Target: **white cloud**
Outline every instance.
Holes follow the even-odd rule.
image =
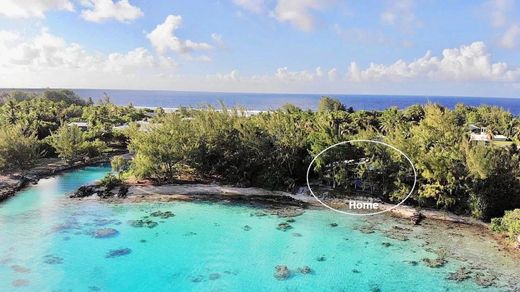
[[[301,71],[291,71],[286,67],[281,67],[276,70],[275,76],[277,79],[286,82],[294,82],[309,81],[313,81],[321,79],[324,75],[323,69],[321,67],[317,67],[312,71],[303,70]],[[331,75],[337,74],[335,72],[336,69],[332,69],[327,73],[330,79]]]
[[[61,67],[74,68],[87,67],[98,58],[95,56],[89,56],[77,43],[71,43],[67,44],[64,40],[51,34],[45,28],[37,36],[29,40],[25,39],[22,35],[16,32],[8,31],[0,31],[0,50],[2,53],[0,56],[0,64],[5,68],[9,67],[22,66],[29,68],[36,69],[44,67]]]
[[[311,73],[305,70],[301,71],[290,71],[289,72],[288,67],[282,67],[277,69],[275,76],[280,80],[287,82],[309,81],[312,81],[314,78],[314,74]]]
[[[384,24],[391,25],[398,25],[407,32],[413,32],[415,28],[421,25],[420,21],[416,17],[414,10],[414,0],[394,0],[387,9],[380,14],[380,19]]]
[[[323,76],[323,72],[321,68],[322,67],[318,67],[315,69],[315,73],[316,77],[321,77]]]
[[[483,42],[474,42],[474,43],[456,48],[443,50],[442,57],[432,56],[432,52],[427,52],[424,56],[409,63],[399,60],[390,65],[376,64],[372,63],[365,69],[361,70],[355,62],[350,63],[347,74],[348,80],[355,82],[376,81],[401,81],[410,79],[423,80],[466,81],[472,80],[495,81],[512,81],[517,80],[520,76],[520,69],[509,69],[507,64],[501,62],[493,63],[485,45]]]
[[[492,27],[495,27],[500,35],[498,39],[498,45],[503,48],[509,49],[513,49],[517,47],[520,37],[520,27],[518,23],[518,19],[514,12],[518,11],[515,5],[515,0],[489,0],[482,5],[481,7],[484,14],[489,20]]]
[[[262,13],[265,9],[265,4],[266,6],[265,0],[233,0],[233,3],[243,8],[243,9],[257,13]]]
[[[170,59],[164,59],[156,60],[152,54],[148,50],[144,48],[137,48],[133,50],[126,53],[113,53],[109,54],[104,62],[104,70],[111,72],[134,72],[140,69],[145,68],[150,68],[162,66],[168,66],[175,67],[176,63]]]
[[[41,87],[100,88],[146,88],[150,86],[169,86],[173,81],[180,79],[176,74],[177,63],[170,58],[163,56],[156,56],[144,48],[136,48],[127,52],[116,52],[107,54],[89,51],[76,43],[72,43],[52,34],[46,29],[42,29],[39,33],[33,36],[24,35],[19,32],[0,30],[0,78],[3,87],[19,87],[24,88]]]
[[[212,32],[211,37],[218,47],[223,48],[227,47],[226,46],[226,45],[222,38],[222,35],[221,35],[217,33],[213,33]]]
[[[334,0],[273,0],[269,1],[265,0],[233,0],[233,3],[244,9],[255,13],[268,15],[280,22],[286,22],[303,31],[308,32],[313,30],[316,26],[315,12],[326,8],[338,1]],[[268,7],[268,4],[274,4],[274,7]],[[240,17],[244,16],[239,12]]]
[[[102,22],[113,18],[121,22],[127,22],[138,18],[144,15],[141,9],[137,7],[130,4],[128,0],[122,0],[115,2],[111,0],[82,0],[81,2],[83,6],[87,7],[87,9],[82,10],[81,15],[85,20],[95,22]]]
[[[73,70],[99,72],[121,72],[132,73],[144,69],[170,69],[174,68],[176,64],[173,60],[165,58],[155,58],[146,48],[137,48],[125,53],[113,53],[106,55],[98,53],[90,53],[77,43],[68,43],[63,39],[52,34],[46,29],[42,29],[40,33],[32,38],[28,38],[16,32],[8,31],[0,31],[0,49],[3,53],[0,56],[0,68],[6,72],[13,70],[17,70],[35,72],[43,72],[49,70]]]
[[[339,70],[329,67],[314,67],[301,70],[291,70],[287,67],[282,66],[267,73],[260,73],[256,75],[244,75],[239,72],[240,68],[214,75],[178,75],[176,62],[166,55],[159,55],[145,48],[137,48],[123,52],[103,53],[90,51],[78,44],[70,42],[44,29],[32,37],[19,32],[0,30],[0,79],[3,87],[51,87],[150,89],[257,92],[290,92],[390,94],[469,95],[490,95],[518,96],[520,88],[520,69],[511,67],[504,63],[493,61],[483,42],[476,42],[466,46],[443,50],[442,54],[436,55],[430,52],[419,58],[411,61],[399,60],[391,64],[372,64],[365,67],[353,62],[347,70]],[[189,55],[185,58],[204,58],[204,56],[195,56]]]
[[[239,71],[236,69],[235,69],[231,71],[231,72],[223,74],[219,73],[215,75],[209,75],[208,74],[207,79],[211,80],[224,81],[240,81]]]
[[[517,24],[513,24],[507,29],[502,37],[501,37],[500,41],[500,45],[505,48],[512,49],[516,47],[520,41],[520,26]]]
[[[278,0],[277,4],[273,13],[274,17],[281,22],[289,22],[289,23],[303,31],[312,31],[315,27],[315,20],[312,14],[313,10],[320,10],[325,8],[330,5],[331,1],[327,0]]]
[[[514,0],[489,0],[483,4],[483,10],[488,16],[491,22],[491,25],[495,27],[503,27],[507,25],[510,21],[511,12],[514,11]]]
[[[182,17],[177,15],[169,15],[162,24],[160,24],[151,32],[147,34],[147,37],[153,46],[159,54],[163,55],[170,51],[188,56],[192,52],[198,50],[208,50],[212,49],[212,46],[204,42],[196,42],[189,40],[182,40],[175,35],[175,31],[179,28],[182,23]]]
[[[337,78],[337,74],[338,76],[337,69],[335,68],[333,68],[329,70],[327,74],[330,81],[335,81]]]
[[[9,18],[30,18],[34,17],[39,18],[44,18],[47,11],[52,10],[59,10],[74,11],[74,7],[72,3],[68,0],[47,0],[43,1],[23,0],[0,0],[0,15]]]

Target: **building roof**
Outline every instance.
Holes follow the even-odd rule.
[[[70,126],[85,127],[85,128],[88,127],[88,122],[71,122],[67,124]]]
[[[475,134],[476,133],[471,133],[470,138],[470,140],[475,141],[491,141],[490,135],[489,135],[485,133]]]

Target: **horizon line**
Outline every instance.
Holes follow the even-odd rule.
[[[195,90],[182,90],[160,89],[134,89],[112,88],[82,88],[60,87],[16,87],[11,88],[0,88],[0,91],[4,91],[29,90],[33,91],[40,90],[76,90],[121,91],[145,91],[168,92],[204,93],[240,94],[276,95],[310,95],[333,96],[377,96],[400,97],[423,97],[427,98],[431,97],[450,98],[483,98],[520,99],[520,96],[513,97],[509,96],[488,96],[466,95],[447,95],[443,94],[437,95],[413,94],[410,93],[406,94],[400,94],[356,93],[327,93],[305,92],[261,92],[249,91],[251,92],[243,91],[217,91]]]

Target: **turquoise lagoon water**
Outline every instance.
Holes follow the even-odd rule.
[[[157,203],[110,204],[92,200],[77,201],[68,198],[67,194],[81,185],[99,179],[110,170],[106,167],[88,167],[63,175],[43,180],[0,205],[0,291],[474,291],[482,289],[470,280],[459,282],[446,280],[446,276],[464,264],[465,259],[450,259],[443,268],[429,268],[422,263],[422,258],[436,258],[434,251],[424,247],[428,240],[419,236],[412,236],[406,241],[389,238],[383,232],[397,226],[406,226],[405,222],[387,217],[368,219],[341,216],[325,210],[308,210],[291,224],[293,228],[285,232],[275,229],[284,219],[273,216],[254,216],[258,209],[228,204],[183,202]],[[176,216],[166,219],[152,218],[159,223],[155,228],[135,228],[127,222],[142,218],[157,210],[174,212]],[[291,271],[291,277],[283,282],[273,277],[276,265],[286,265]],[[109,238],[95,238],[92,233],[99,228],[114,228],[120,233]],[[299,274],[296,269],[306,265],[314,271],[310,274]],[[106,257],[111,250],[123,250],[120,256]],[[360,232],[368,224],[377,230],[372,233]]]

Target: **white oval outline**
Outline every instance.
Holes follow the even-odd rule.
[[[376,215],[384,213],[392,210],[398,207],[406,201],[412,194],[415,189],[417,182],[417,172],[415,167],[411,159],[402,151],[392,145],[380,141],[372,140],[361,139],[352,140],[344,141],[334,144],[326,148],[319,153],[313,158],[308,167],[306,175],[307,188],[308,188],[312,196],[321,204],[327,208],[333,211],[347,215],[358,216],[363,216]],[[385,210],[372,213],[351,213],[340,210],[334,208],[329,206],[323,202],[315,195],[310,186],[309,179],[309,175],[312,166],[317,158],[325,152],[334,147],[341,145],[348,144],[356,143],[358,142],[365,142],[378,144],[383,145],[389,147],[393,149],[406,158],[406,159],[412,167],[414,174],[414,182],[412,188],[406,197],[400,202],[396,205],[390,208]]]

